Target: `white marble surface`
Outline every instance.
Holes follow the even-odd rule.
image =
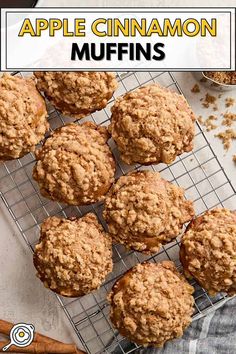
[[[228,111],[236,113],[236,106],[225,109],[225,97],[233,97],[236,101],[236,90],[228,92],[220,93],[222,94],[221,98],[217,100],[217,103],[219,110],[215,112],[212,108],[207,109],[202,107],[200,100],[208,92],[217,97],[220,92],[214,90],[210,91],[207,89],[200,83],[199,84],[201,92],[197,94],[192,93],[191,89],[197,81],[191,73],[174,73],[174,74],[184,93],[186,98],[187,98],[193,108],[194,111],[197,116],[201,115],[206,118],[210,115],[216,115],[220,120],[223,117],[220,115],[228,110]],[[215,134],[226,129],[228,127],[220,126],[219,124],[219,128],[205,133],[209,141],[227,174],[232,183],[236,188],[236,164],[232,161],[232,157],[236,152],[236,142],[234,141],[230,149],[226,152],[223,148],[223,146],[218,138],[215,138]]]
[[[35,276],[35,271],[32,265],[32,256],[28,249],[21,238],[4,205],[0,201],[0,225],[1,235],[0,258],[0,317],[15,322],[22,321],[34,323],[38,331],[54,337],[60,340],[70,341],[73,340],[73,332],[58,303],[54,295],[44,288],[40,282]],[[205,6],[213,6],[222,5],[222,1],[213,0],[203,1],[188,0],[156,1],[134,1],[130,0],[122,2],[122,6]],[[214,138],[214,131],[207,134],[216,153],[220,159],[230,178],[236,185],[236,166],[232,161],[232,154],[236,152],[236,147],[235,143],[226,155],[218,139]],[[204,90],[198,95],[191,94],[190,89],[195,81],[190,73],[176,73],[175,75],[188,99],[197,115],[201,114],[206,115],[206,110],[201,109],[199,98],[203,96]],[[121,2],[116,0],[110,1],[97,0],[96,2],[91,0],[81,1],[71,0],[64,1],[42,0],[39,6],[119,6]],[[224,98],[230,96],[234,95],[236,100],[236,93],[232,94],[228,94],[222,96],[220,109],[224,111]],[[235,5],[235,0],[231,1],[228,0],[224,5],[232,6]],[[207,111],[207,116],[211,112]]]

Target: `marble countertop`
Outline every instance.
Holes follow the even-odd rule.
[[[35,276],[35,271],[32,265],[32,256],[20,235],[2,201],[0,201],[0,224],[1,236],[0,259],[0,296],[1,300],[0,305],[0,310],[1,318],[16,322],[24,321],[35,324],[38,331],[40,331],[57,339],[69,342],[75,340],[75,337],[72,329],[53,293],[45,289],[41,283]],[[193,94],[190,90],[195,81],[191,73],[174,73],[184,93],[196,114],[205,116],[211,114],[211,111],[201,108],[200,98],[206,93],[203,87],[200,94]],[[218,139],[214,137],[215,131],[207,133],[208,139],[232,182],[236,185],[236,166],[232,160],[232,155],[236,153],[236,144],[234,143],[226,155]],[[203,5],[208,6],[213,6],[222,5],[222,1],[191,1],[187,0],[177,1],[134,1],[130,0],[122,2],[122,6],[185,6],[199,6]],[[38,6],[113,6],[120,5],[120,1],[93,1],[89,0],[83,1],[64,1],[40,0]],[[233,93],[227,93],[222,95],[219,102],[219,110],[218,115],[225,110],[224,105],[224,101],[225,97],[236,97],[236,91]],[[227,1],[227,6],[233,6],[236,2],[234,1]]]

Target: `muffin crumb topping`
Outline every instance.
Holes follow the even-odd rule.
[[[84,295],[99,287],[104,280],[106,276],[112,269],[112,256],[111,241],[108,235],[104,232],[102,227],[98,222],[94,214],[90,213],[78,219],[61,219],[57,217],[50,217],[45,220],[41,227],[41,236],[39,242],[35,247],[34,262],[37,271],[37,275],[43,282],[45,286],[58,293],[64,296],[73,297]]]
[[[124,336],[133,342],[146,346],[151,346],[162,347],[168,340],[181,337],[185,328],[190,324],[193,311],[193,299],[192,294],[194,289],[187,282],[178,272],[173,262],[168,261],[164,261],[159,263],[149,263],[139,264],[129,271],[116,282],[108,298],[111,306],[110,318],[115,328]]]
[[[54,131],[52,135],[46,140],[42,148],[36,151],[37,162],[33,171],[33,177],[39,184],[42,195],[50,199],[63,202],[72,205],[77,205],[90,204],[101,200],[108,191],[114,180],[115,168],[115,162],[107,142],[109,135],[106,128],[98,126],[91,122],[86,122],[80,125],[74,124],[69,124]]]
[[[21,157],[30,152],[34,151],[37,144],[43,139],[45,134],[49,127],[47,120],[47,112],[45,103],[43,98],[37,90],[33,80],[7,74],[3,74],[0,78],[0,161],[15,159]]]
[[[194,212],[192,202],[184,199],[184,190],[181,188],[161,178],[159,172],[143,171],[136,171],[125,176],[121,176],[106,196],[104,207],[104,217],[108,225],[109,231],[113,240],[135,250],[148,253],[153,253],[158,252],[161,246],[169,242],[174,238],[178,236],[181,231],[183,224],[188,221],[194,216]]]
[[[180,254],[180,258],[183,265],[184,270],[187,277],[193,277],[208,291],[210,295],[214,295],[218,292],[226,292],[230,295],[236,294],[236,213],[227,209],[221,208],[217,208],[206,212],[192,221],[188,227],[182,239]]]
[[[38,89],[44,93],[45,95],[57,109],[65,115],[68,115],[79,119],[96,111],[105,108],[117,87],[117,82],[114,74],[109,72],[35,72],[36,81]]]
[[[149,164],[163,162],[168,164],[173,162],[178,155],[192,150],[193,146],[195,116],[184,97],[163,87],[158,84],[154,84],[142,87],[130,92],[126,93],[123,97],[119,97],[111,109],[112,112],[111,123],[109,128],[113,138],[117,144],[119,150],[123,161],[128,164],[138,163],[143,164]]]

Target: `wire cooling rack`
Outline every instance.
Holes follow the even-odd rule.
[[[127,252],[122,245],[114,245],[114,270],[100,289],[90,294],[80,298],[69,299],[58,296],[57,297],[79,339],[87,352],[92,354],[101,353],[118,353],[127,354],[136,351],[138,346],[129,342],[118,334],[113,328],[109,319],[109,307],[105,297],[118,277],[130,268],[139,262],[148,261],[153,262],[170,259],[181,269],[179,258],[179,238],[165,246],[155,255],[149,256],[133,251]],[[195,210],[197,215],[208,209],[218,206],[224,206],[233,209],[233,202],[235,202],[235,191],[202,130],[198,123],[196,123],[196,133],[193,152],[182,154],[172,165],[161,164],[144,167],[139,165],[133,166],[127,166],[120,161],[118,152],[114,142],[110,140],[110,145],[117,162],[117,177],[135,169],[151,169],[155,171],[159,171],[164,178],[186,189],[186,197],[194,201]],[[0,192],[3,200],[27,244],[32,251],[38,239],[41,222],[50,215],[59,215],[65,217],[80,216],[90,211],[95,212],[103,225],[107,227],[102,217],[102,203],[81,207],[72,207],[45,199],[40,195],[37,184],[32,178],[32,169],[35,163],[35,156],[31,153],[20,159],[0,164]],[[157,82],[182,94],[180,87],[171,73],[146,72],[130,73],[118,73],[119,86],[112,99],[104,110],[95,113],[79,121],[91,120],[98,124],[109,125],[110,108],[115,98],[142,85]],[[193,281],[192,284],[195,288],[195,310],[194,319],[200,318],[223,304],[227,299],[222,293],[212,299],[202,288]],[[62,116],[47,102],[51,129],[52,130],[73,120],[68,117]]]

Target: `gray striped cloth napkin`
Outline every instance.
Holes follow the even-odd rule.
[[[222,307],[199,320],[193,322],[189,328],[185,331],[184,335],[181,339],[170,341],[161,349],[140,349],[136,351],[136,353],[143,354],[236,354],[236,298],[233,298],[225,303]]]

